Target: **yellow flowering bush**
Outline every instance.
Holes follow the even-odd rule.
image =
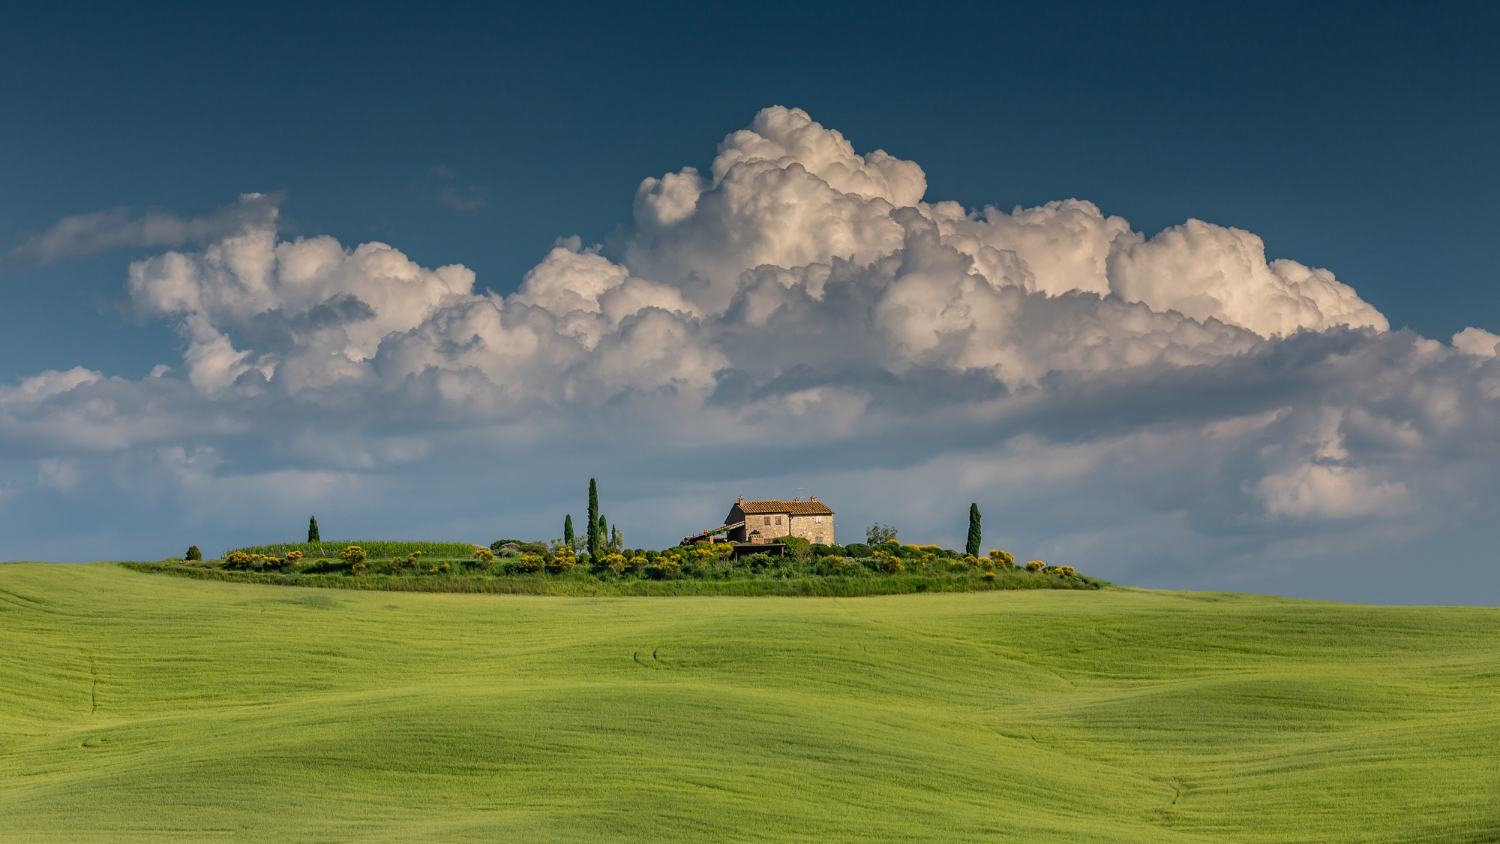
[[[477,562],[482,565],[488,565],[494,558],[493,552],[487,548],[476,548],[474,555]]]
[[[989,552],[989,557],[995,566],[1001,568],[1011,568],[1015,566],[1014,556],[1002,550],[992,548]]]
[[[350,567],[351,574],[356,575],[364,573],[367,569],[367,565],[361,560],[361,561],[351,563],[351,569]]]
[[[997,576],[994,571],[985,571],[981,577],[986,584],[991,584],[996,581]]]
[[[1034,572],[1040,571],[1047,566],[1043,561],[1030,561],[1025,564],[1025,568],[1029,571]]]
[[[527,573],[537,573],[543,570],[544,564],[543,557],[536,555],[523,555],[519,561],[519,565],[522,570]]]
[[[365,550],[361,546],[351,545],[342,550],[339,555],[342,560],[352,566],[357,565],[362,565],[367,557]]]
[[[677,559],[663,556],[647,566],[645,572],[650,578],[658,580],[667,580],[674,579],[681,573],[681,566]]]
[[[548,573],[559,574],[565,574],[571,570],[577,563],[576,557],[570,552],[562,552],[553,556],[552,559],[545,562],[545,568]]]
[[[234,551],[226,556],[224,560],[226,567],[233,568],[247,568],[250,564],[250,556],[244,552],[240,551]]]

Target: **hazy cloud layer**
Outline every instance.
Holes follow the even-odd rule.
[[[138,382],[83,369],[42,373],[0,389],[0,445],[14,469],[4,485],[9,513],[39,512],[69,498],[103,507],[125,496],[165,530],[244,534],[256,526],[241,503],[278,517],[329,507],[368,530],[549,533],[589,474],[616,490],[615,519],[641,542],[660,544],[713,522],[730,494],[787,495],[812,491],[836,503],[845,540],[874,519],[896,522],[906,538],[958,543],[968,501],[980,500],[995,540],[1124,580],[1191,566],[1201,584],[1403,542],[1485,515],[1494,497],[1500,336],[1470,328],[1446,344],[1399,331],[1331,272],[1268,256],[1255,234],[1192,219],[1149,237],[1078,199],[1010,211],[927,201],[924,171],[880,150],[865,154],[797,109],[769,108],[724,140],[706,173],[689,167],[640,184],[631,225],[602,247],[561,239],[509,297],[478,293],[466,267],[421,268],[392,246],[277,237],[274,202],[249,194],[200,252],[168,252],[130,266],[126,288],[133,308],[181,332],[184,357]],[[86,235],[56,236],[57,244],[105,242],[103,222]],[[35,246],[37,256],[83,248]]]
[[[207,241],[233,234],[249,226],[263,225],[275,216],[276,207],[283,198],[279,195],[245,194],[237,204],[227,207],[212,217],[185,220],[168,213],[156,212],[141,213],[124,208],[72,216],[63,219],[41,234],[31,238],[0,258],[0,269],[45,264],[63,258],[87,254],[124,246],[145,247],[176,246]]]

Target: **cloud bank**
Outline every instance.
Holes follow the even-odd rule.
[[[800,110],[775,107],[723,140],[706,173],[690,167],[641,182],[631,223],[600,246],[562,238],[509,296],[475,292],[475,275],[463,266],[420,267],[391,245],[277,236],[275,202],[247,194],[201,252],[170,251],[130,265],[126,287],[132,308],[181,332],[184,356],[138,382],[87,369],[41,373],[0,389],[0,446],[17,469],[5,488],[12,513],[38,512],[44,500],[86,498],[100,506],[125,498],[156,522],[243,533],[255,526],[246,514],[340,507],[371,528],[407,522],[432,528],[546,534],[590,474],[614,484],[616,519],[642,543],[665,543],[718,518],[730,494],[793,495],[800,487],[836,504],[845,540],[876,519],[898,523],[904,538],[958,543],[968,501],[980,500],[994,541],[1125,581],[1181,570],[1221,580],[1408,541],[1483,515],[1494,499],[1498,336],[1474,327],[1445,344],[1399,330],[1330,271],[1267,255],[1255,234],[1194,219],[1148,237],[1084,200],[1005,210],[929,200],[921,166],[878,150],[864,154]],[[49,255],[104,236],[49,234],[22,248]]]

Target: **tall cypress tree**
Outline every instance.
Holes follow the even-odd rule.
[[[563,530],[563,539],[565,544],[569,551],[573,550],[575,535],[571,514],[566,515]]]
[[[981,544],[981,516],[976,503],[971,503],[969,515],[969,523],[966,546],[966,553],[971,556],[978,557]]]
[[[591,558],[597,557],[601,538],[598,531],[599,515],[598,497],[596,480],[591,477],[589,485],[587,537],[588,550]]]
[[[308,528],[307,543],[316,543],[321,541],[320,536],[319,527],[316,519],[314,515],[310,520]]]
[[[609,533],[607,519],[601,514],[598,520],[597,534],[601,551],[609,550]]]

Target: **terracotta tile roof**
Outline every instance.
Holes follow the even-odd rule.
[[[831,515],[835,512],[825,504],[816,500],[801,501],[759,500],[757,501],[740,501],[735,503],[746,515],[763,514],[774,514],[779,513],[797,515]]]

